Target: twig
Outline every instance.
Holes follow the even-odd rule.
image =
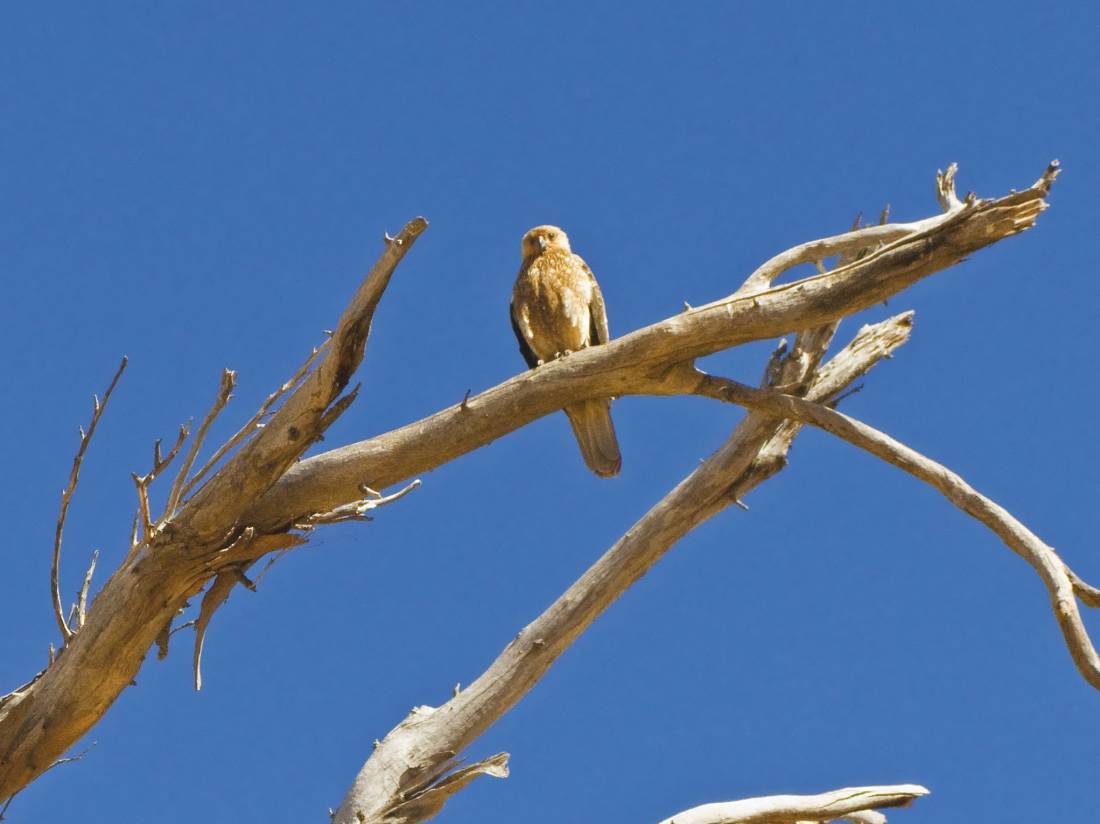
[[[885,822],[885,817],[877,813],[870,817],[863,814],[877,809],[909,806],[915,800],[929,794],[929,790],[919,785],[897,785],[846,788],[811,796],[786,795],[755,798],[722,803],[705,804],[676,814],[660,824],[792,824],[841,820]]]
[[[169,633],[170,636],[175,634],[178,632],[191,627],[195,625],[197,620],[191,619],[171,629]]]
[[[77,485],[82,461],[105,408],[129,360],[124,356],[101,401],[97,396],[93,396],[93,414],[87,431],[80,429],[81,442],[73,463],[68,484],[62,494],[60,511],[56,526],[51,569],[51,586],[55,616],[64,646],[72,637],[73,633],[65,619],[60,596],[59,573],[59,566],[63,532],[68,509]]]
[[[194,626],[196,623],[196,619],[191,619],[173,628],[171,620],[166,623],[161,631],[157,636],[156,643],[158,649],[157,656],[157,660],[165,660],[169,652],[169,645],[171,636],[184,629]]]
[[[99,549],[93,551],[90,564],[88,568],[81,588],[79,593],[78,602],[77,619],[79,628],[85,625],[87,611],[86,609],[88,593],[99,555]]]
[[[360,486],[362,490],[368,497],[346,504],[324,513],[316,513],[299,522],[294,524],[294,528],[307,531],[324,524],[331,524],[355,520],[370,520],[366,513],[376,508],[393,502],[405,496],[421,484],[420,480],[416,479],[397,492],[389,495],[384,496],[365,485]]]
[[[181,493],[181,498],[185,497],[210,471],[230,451],[261,427],[263,418],[267,416],[272,406],[288,392],[295,388],[308,372],[317,358],[328,347],[329,341],[327,340],[320,345],[313,348],[311,353],[292,378],[270,394],[250,420],[245,424],[217,450],[211,458],[185,483]]]
[[[135,512],[132,522],[130,534],[129,547],[127,558],[128,561],[137,551],[141,544],[138,535],[138,531],[140,515],[140,507],[139,511]]]
[[[236,373],[228,369],[223,369],[220,380],[218,393],[214,402],[199,428],[185,459],[179,470],[171,488],[164,511],[161,517],[162,522],[170,518],[176,511],[189,473],[210,427],[231,398],[232,391],[236,383]]]
[[[176,440],[171,448],[167,457],[161,458],[161,443],[160,439],[156,440],[154,444],[154,454],[152,472],[151,470],[149,483],[159,476],[162,471],[169,466],[178,453],[189,434],[188,426],[182,425],[179,428]]]
[[[141,476],[136,473],[131,473],[138,497],[138,509],[137,516],[140,520],[142,531],[141,545],[151,542],[153,530],[148,492],[148,486],[151,479],[151,475]]]
[[[173,461],[189,434],[188,426],[180,425],[176,440],[167,457],[162,457],[160,439],[154,442],[152,467],[146,475],[131,474],[138,496],[138,508],[131,531],[130,556],[141,546],[152,541],[156,526],[152,520],[149,496],[149,489],[160,474]],[[142,526],[142,539],[137,541],[137,527],[139,520]]]
[[[963,204],[957,197],[955,186],[955,178],[958,168],[957,163],[951,163],[945,172],[938,170],[936,176],[937,197],[944,211],[951,212],[962,208]]]
[[[47,771],[62,765],[76,762],[81,760],[96,746],[97,742],[93,742],[89,746],[75,756],[71,756],[58,759],[53,762],[47,767]]]
[[[59,766],[70,763],[76,762],[81,760],[95,747],[97,742],[93,742],[91,745],[77,755],[58,759],[52,762],[43,772],[47,772]],[[11,794],[0,809],[0,821],[4,821],[6,813],[15,797],[18,795],[18,791]]]
[[[264,566],[261,571],[254,580],[254,584],[258,587],[271,568],[288,553],[290,552],[290,548],[286,548],[273,553]]]

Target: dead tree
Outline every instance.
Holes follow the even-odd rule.
[[[520,631],[482,676],[440,707],[419,706],[374,747],[333,818],[338,824],[424,821],[437,813],[449,797],[479,775],[507,775],[507,753],[465,766],[460,759],[471,744],[526,693],[587,626],[683,536],[785,468],[792,442],[804,425],[816,426],[923,480],[990,529],[1036,570],[1050,594],[1053,610],[1073,659],[1087,682],[1100,689],[1100,661],[1080,618],[1078,604],[1100,607],[1100,591],[1080,580],[1048,545],[956,474],[887,435],[835,409],[853,383],[907,341],[913,327],[911,311],[863,328],[829,360],[825,356],[841,319],[886,300],[912,284],[1034,224],[1058,172],[1055,161],[1032,187],[994,199],[955,196],[954,165],[936,178],[942,213],[913,223],[880,223],[793,247],[763,264],[731,295],[540,367],[391,432],[299,460],[355,399],[359,387],[348,388],[363,355],[373,315],[393,272],[428,225],[421,217],[390,238],[332,334],[232,437],[199,463],[208,429],[230,400],[236,373],[223,371],[213,405],[193,435],[184,427],[166,454],[156,442],[150,471],[133,477],[138,499],[128,556],[88,605],[94,556],[76,602],[66,615],[58,579],[62,535],[81,462],[126,361],[95,405],[63,494],[52,556],[51,592],[61,642],[44,670],[0,699],[0,799],[9,798],[59,761],[133,680],[147,652],[156,644],[163,658],[174,629],[194,624],[194,677],[199,687],[202,642],[212,617],[236,585],[254,587],[248,572],[257,562],[302,545],[320,525],[356,519],[412,490],[421,474],[574,402],[603,397],[699,395],[749,410],[724,444],[653,507],[540,616]],[[681,824],[718,822],[881,821],[877,808],[903,805],[928,792],[917,785],[845,789],[817,796],[781,796],[705,805],[665,820]],[[794,343],[776,348],[757,387],[696,370],[695,359],[739,345],[794,333]],[[148,487],[177,463],[163,512],[152,512]],[[816,264],[819,274],[777,285],[784,272],[806,263]],[[173,628],[201,592],[196,617]],[[374,491],[405,484],[393,495]]]

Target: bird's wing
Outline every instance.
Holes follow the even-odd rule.
[[[513,301],[510,305],[510,317],[512,328],[517,339],[521,353],[529,367],[533,369],[538,366],[538,359],[532,350],[521,329],[516,319],[515,305]]]
[[[589,306],[591,325],[590,339],[592,343],[599,344],[607,343],[610,338],[607,315],[604,300],[598,283],[590,268],[581,259],[581,264],[592,285],[592,296]]]

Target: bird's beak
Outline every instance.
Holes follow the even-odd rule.
[[[548,241],[546,237],[542,236],[538,236],[536,239],[540,252],[545,251],[548,245]]]

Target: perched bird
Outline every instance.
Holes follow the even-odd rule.
[[[594,276],[582,258],[572,252],[566,233],[556,226],[543,225],[532,229],[523,236],[521,267],[514,286],[511,305],[511,321],[521,351],[530,369],[589,346],[607,343],[609,338],[607,317],[602,294]],[[610,399],[584,401],[564,408],[587,466],[602,478],[617,475],[621,466],[621,457],[610,413]]]

